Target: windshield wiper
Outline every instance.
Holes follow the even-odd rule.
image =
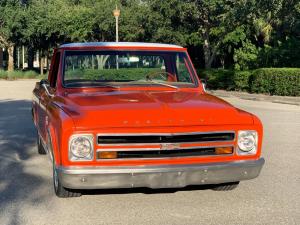
[[[170,87],[175,89],[179,89],[179,87],[164,83],[156,81],[154,81],[149,79],[147,80],[139,80],[129,81],[128,83],[142,82],[145,83],[149,82],[151,83],[160,85]]]
[[[147,80],[146,82],[150,82],[155,84],[159,84],[160,85],[170,87],[175,89],[179,89],[179,87],[164,83],[156,81],[151,80]]]
[[[95,86],[100,87],[107,87],[116,89],[120,89],[120,86],[116,86],[108,84],[98,84]]]

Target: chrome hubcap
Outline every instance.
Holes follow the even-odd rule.
[[[53,171],[54,181],[54,185],[56,191],[58,188],[58,175],[56,170],[54,166],[53,167]]]

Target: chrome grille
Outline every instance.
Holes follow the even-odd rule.
[[[191,133],[169,134],[108,134],[98,134],[97,141],[99,145],[105,145],[110,144],[108,145],[123,144],[148,144],[159,143],[157,144],[164,143],[191,143],[195,142],[199,143],[204,142],[216,142],[233,141],[235,138],[235,132],[211,132],[209,133]]]

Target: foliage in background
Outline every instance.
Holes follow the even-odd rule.
[[[40,74],[35,71],[30,71],[32,70],[26,71],[14,71],[12,72],[8,71],[0,70],[0,79],[12,80],[21,79],[44,79],[46,77],[45,75],[41,76]]]
[[[235,70],[218,69],[204,70],[199,70],[198,74],[200,78],[206,79],[208,88],[213,89],[220,89],[240,91],[246,91],[254,93],[261,93],[273,95],[292,96],[300,96],[300,68],[261,68],[254,70],[247,70],[243,71]]]
[[[24,45],[31,51],[40,50],[41,56],[49,56],[53,48],[62,43],[88,41],[115,41],[115,18],[111,15],[116,3],[121,10],[120,23],[120,41],[139,41],[173,43],[187,46],[196,64],[202,68],[236,68],[241,70],[254,69],[260,67],[299,67],[300,17],[300,0],[267,0],[263,1],[253,0],[238,1],[234,0],[189,0],[185,1],[179,0],[119,0],[115,1],[109,0],[26,0],[0,0],[0,45],[6,48]],[[12,48],[9,55],[13,55]]]
[[[261,68],[253,71],[250,83],[251,87],[251,92],[260,93],[264,93],[273,95],[300,96],[300,69],[294,68]]]

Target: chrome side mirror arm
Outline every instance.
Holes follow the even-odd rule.
[[[207,81],[205,79],[201,79],[201,83],[204,91],[207,92]]]
[[[54,95],[50,93],[48,89],[48,85],[44,83],[43,82],[42,86],[45,90],[48,96],[53,97],[54,97]]]

